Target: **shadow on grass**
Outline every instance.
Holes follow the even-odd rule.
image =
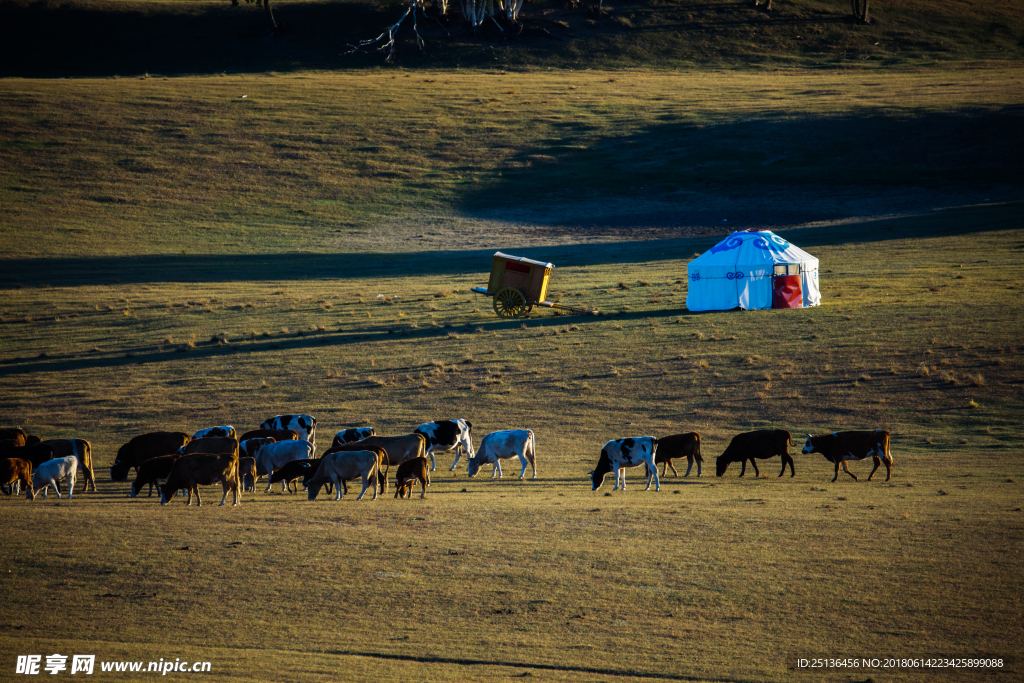
[[[1017,199],[1024,184],[1024,170],[1016,151],[1024,146],[1024,107],[1017,105],[897,116],[884,112],[827,114],[829,100],[846,96],[842,91],[825,88],[787,95],[791,107],[784,114],[768,113],[698,121],[676,111],[665,112],[658,122],[629,135],[595,138],[592,125],[578,119],[553,123],[551,137],[539,140],[510,160],[499,176],[467,188],[463,200],[469,208],[486,212],[507,205],[512,196],[517,207],[570,205],[584,217],[589,203],[599,206],[613,198],[645,202],[668,202],[685,207],[674,214],[658,216],[669,225],[720,225],[723,218],[740,228],[906,213],[927,202],[929,207],[951,205],[947,196],[1010,190]],[[639,225],[633,212],[617,217],[621,226]]]
[[[341,656],[356,656],[384,660],[423,663],[448,664],[467,666],[483,666],[554,671],[592,675],[648,679],[684,681],[705,681],[725,683],[746,683],[745,679],[722,677],[690,676],[632,670],[622,670],[598,667],[570,666],[551,664],[515,662],[425,655],[411,655],[378,653],[350,650],[326,651],[326,654]]]
[[[134,347],[78,354],[48,354],[44,357],[16,357],[0,361],[0,377],[38,372],[63,372],[94,368],[107,368],[167,362],[180,359],[199,360],[208,358],[272,352],[282,352],[346,346],[361,343],[438,338],[454,332],[471,336],[478,327],[484,332],[519,329],[524,319],[484,321],[457,327],[444,327],[420,329],[397,329],[393,327],[367,328],[330,333],[326,332],[285,338],[258,338],[252,341],[221,345],[215,342],[202,342],[187,350],[180,344],[172,348]],[[565,316],[525,319],[530,329],[558,328],[570,323],[580,325],[603,320],[634,321],[702,314],[684,310],[664,309],[649,311],[634,311],[603,316]],[[414,368],[396,368],[394,372],[404,372]],[[423,369],[426,365],[414,369]]]
[[[308,281],[352,278],[450,276],[479,273],[481,287],[486,285],[493,249],[397,253],[337,254],[288,253],[249,255],[160,255],[113,257],[19,258],[0,260],[0,288],[43,286],[63,287],[126,284]],[[814,246],[878,242],[915,237],[940,237],[1020,228],[1024,200],[941,209],[910,216],[866,220],[849,224],[779,230],[780,234],[812,253]],[[506,245],[501,250],[520,256],[552,262],[556,265],[551,287],[557,292],[558,268],[680,260],[688,260],[718,242],[730,229],[707,230],[707,236],[537,247]]]

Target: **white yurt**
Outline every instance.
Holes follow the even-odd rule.
[[[761,309],[806,307],[820,305],[818,274],[819,260],[770,231],[745,231],[734,233],[688,264],[688,285],[687,308],[692,311],[730,310],[736,308],[748,310]]]

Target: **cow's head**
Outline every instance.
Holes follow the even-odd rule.
[[[480,462],[474,457],[470,457],[467,461],[467,475],[470,477],[475,477],[479,471],[480,467]]]
[[[602,449],[601,455],[598,463],[596,469],[591,472],[592,484],[592,490],[595,491],[600,488],[607,474],[612,471],[611,462],[606,450]]]
[[[110,469],[110,476],[112,481],[118,482],[125,481],[131,466],[119,458],[112,465]]]
[[[165,484],[158,486],[161,498],[160,503],[162,505],[168,504],[175,496],[177,492],[177,488],[171,488],[170,482],[165,483]]]
[[[807,433],[807,439],[803,448],[802,451],[803,454],[807,454],[815,452],[815,446],[813,442],[814,437]]]
[[[26,479],[26,500],[34,500],[35,496],[35,491],[32,479]]]
[[[722,477],[726,471],[729,465],[732,461],[723,457],[724,456],[720,456],[716,458],[716,476]]]

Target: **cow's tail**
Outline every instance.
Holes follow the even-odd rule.
[[[887,456],[890,463],[893,461],[890,449],[890,439],[891,435],[888,430],[883,430],[884,438],[883,449],[883,453]]]
[[[389,457],[385,449],[381,448],[379,454],[378,473],[382,464],[384,468],[383,477],[383,482],[381,486],[381,494],[387,493],[388,489],[389,464]]]
[[[420,445],[418,450],[417,457],[426,457],[426,438],[423,434],[417,433],[420,438],[419,441]]]
[[[79,456],[80,464],[85,474],[86,478],[85,490],[88,491],[90,483],[93,491],[96,491],[95,478],[92,465],[91,445],[89,441],[82,439],[77,439],[83,454]]]
[[[694,453],[694,457],[697,463],[703,464],[703,461],[701,451],[701,436],[698,432],[694,432],[695,442]]]

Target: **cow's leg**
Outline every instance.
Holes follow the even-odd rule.
[[[226,499],[228,492],[230,489],[230,485],[225,479],[222,483],[223,493],[222,500],[218,506],[224,506],[226,503]],[[235,504],[237,504],[237,500],[236,498]]]
[[[889,481],[891,477],[891,470],[892,460],[891,456],[887,456],[883,460],[887,469],[887,474],[886,481]]]
[[[357,496],[357,501],[361,500],[367,489],[370,485],[370,478],[365,473],[362,477],[362,489],[358,497]]]
[[[527,459],[524,454],[517,454],[519,458],[520,462],[522,466],[521,472],[519,478],[521,480],[525,477],[525,473],[529,463]]]
[[[752,457],[751,459],[750,457],[750,462],[755,472],[755,478],[759,478],[759,470],[756,464],[756,459]]]
[[[194,488],[197,501],[197,507],[201,507],[202,503],[201,501],[201,497],[198,483]]]
[[[841,461],[843,470],[848,474],[849,474],[856,482],[857,478],[853,473],[848,470],[848,466],[847,461],[843,460]]]
[[[694,458],[692,455],[688,455],[687,458],[688,463],[687,470],[684,477],[688,477],[690,475],[694,462]],[[698,464],[698,477],[700,469]]]
[[[428,450],[426,454],[430,457],[431,465],[431,471],[435,471],[436,469],[436,463],[434,455],[432,450]]]
[[[76,482],[76,474],[73,470],[69,475],[68,480],[68,494],[69,500],[73,495],[73,490],[75,486]]]
[[[870,474],[869,475],[868,480],[871,481],[875,473],[880,466],[881,462],[880,458],[876,455],[877,456],[873,456],[874,466]]]
[[[54,488],[58,496],[58,500],[62,498],[61,493],[59,489],[55,480],[51,480],[50,483]],[[47,497],[47,493],[44,488],[44,501]]]
[[[417,477],[421,484],[421,499],[425,497],[425,492],[427,484],[426,479],[422,476],[418,474]],[[409,491],[409,497],[411,498],[414,481],[413,484],[410,484]]]
[[[835,463],[835,474],[833,480],[831,480],[831,483],[833,483],[837,480],[839,472],[840,466],[841,461],[837,460]]]
[[[501,470],[500,458],[496,457],[495,460],[495,469],[497,473],[498,478],[501,478],[503,475],[502,468]]]
[[[739,477],[743,477],[745,473],[746,463],[746,459],[745,459],[741,461],[741,471]]]
[[[456,446],[455,451],[455,459],[449,471],[454,471],[456,468],[458,462],[463,450],[463,445],[462,447],[461,443]]]
[[[779,477],[783,476],[788,463],[791,471],[791,477],[795,475],[795,471],[793,467],[793,461],[792,457],[787,454],[783,455],[782,469],[780,473]]]
[[[673,476],[678,477],[678,473],[674,467],[674,465],[671,458],[667,462],[668,466],[673,472]],[[664,469],[661,476],[665,475]]]

